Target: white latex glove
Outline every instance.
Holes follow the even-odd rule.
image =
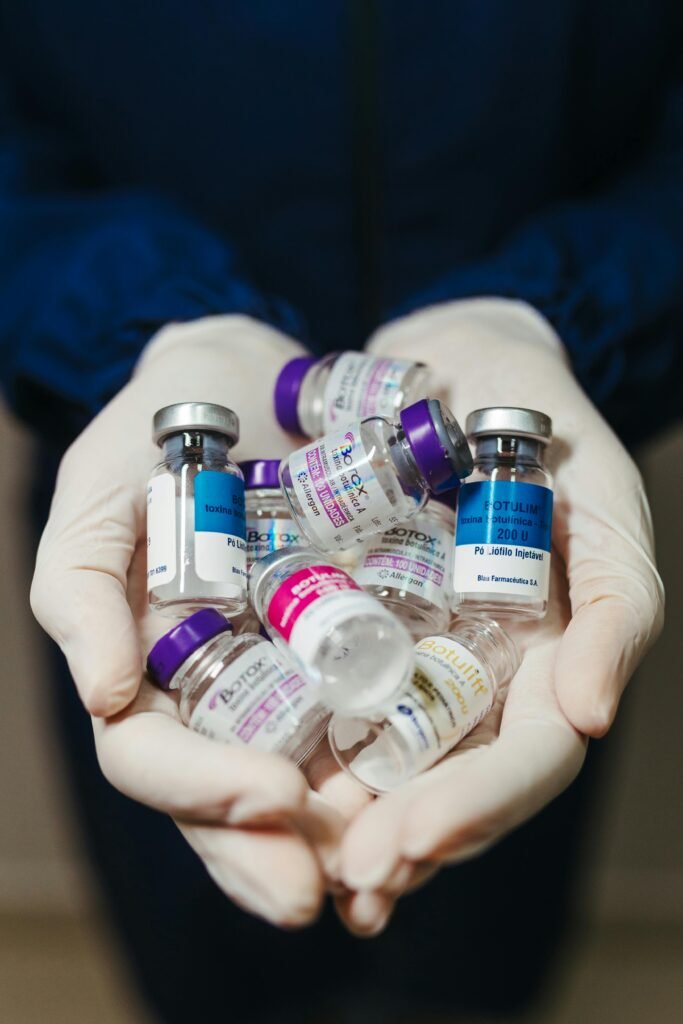
[[[356,816],[343,839],[341,878],[357,895],[338,902],[343,917],[358,898],[374,908],[375,931],[388,919],[395,898],[443,864],[458,861],[481,851],[534,814],[566,787],[582,766],[586,736],[601,737],[612,723],[623,688],[646,650],[659,633],[663,618],[663,588],[654,563],[652,525],[641,477],[626,451],[575,381],[560,341],[545,320],[525,303],[485,298],[433,307],[383,328],[367,346],[375,354],[421,359],[436,369],[436,380],[461,423],[472,409],[495,405],[516,405],[539,409],[553,417],[554,439],[547,463],[556,478],[550,610],[545,621],[511,630],[525,654],[506,701],[447,760],[393,793],[376,799]]]
[[[105,775],[125,794],[172,815],[221,888],[243,906],[279,924],[298,925],[316,917],[324,891],[324,873],[333,876],[342,818],[311,793],[302,773],[282,759],[220,744],[193,733],[181,723],[174,698],[142,682],[144,655],[171,623],[148,609],[146,590],[146,482],[161,454],[150,438],[153,412],[174,402],[199,400],[227,405],[239,414],[242,440],[234,451],[237,459],[279,457],[292,449],[292,443],[273,421],[272,398],[275,379],[284,362],[300,353],[300,347],[280,333],[246,317],[227,315],[164,328],[147,346],[132,379],[75,441],[61,463],[50,516],[39,547],[31,598],[35,616],[64,652],[84,705],[93,716],[98,756]]]

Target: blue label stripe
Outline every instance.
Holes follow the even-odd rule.
[[[465,483],[460,487],[456,524],[456,545],[514,544],[518,546],[534,548],[550,552],[553,502],[553,494],[550,489],[540,485],[506,481],[483,481],[474,483]]]
[[[246,540],[245,504],[244,499],[244,482],[236,475],[214,471],[204,470],[195,478],[195,532],[223,533]]]

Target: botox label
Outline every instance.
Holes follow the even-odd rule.
[[[495,689],[484,668],[466,647],[449,637],[429,636],[415,646],[415,668],[410,689],[403,694],[388,718],[392,727],[398,730],[410,749],[413,757],[412,768],[417,772],[422,771],[434,764],[451,749],[481,721],[491,708],[495,695]]]
[[[196,476],[194,487],[194,515],[195,567],[197,576],[204,581],[217,582],[228,582],[243,585],[246,575],[246,562],[244,484],[240,476],[214,471],[204,470]]]
[[[268,606],[268,620],[272,628],[288,643],[291,650],[304,662],[310,662],[330,631],[355,618],[368,615],[385,617],[389,626],[394,624],[391,615],[372,597],[362,591],[349,575],[340,569],[329,565],[318,565],[299,570],[283,582],[278,588]]]
[[[295,733],[303,716],[317,703],[314,688],[291,669],[270,642],[264,641],[248,649],[220,673],[201,698],[192,714],[189,724],[192,729],[210,738],[226,742],[240,742],[266,752],[279,752]]]
[[[375,586],[395,589],[420,597],[442,609],[447,607],[451,582],[453,542],[453,530],[425,516],[418,516],[415,520],[387,531],[378,538],[370,541],[362,559],[361,564],[354,574],[355,581],[364,587]]]
[[[247,561],[248,565],[274,551],[292,545],[305,544],[306,540],[294,522],[288,518],[278,518],[258,517],[247,514],[246,531]]]
[[[393,418],[397,411],[404,378],[413,365],[410,361],[386,358],[376,358],[361,352],[345,352],[336,360],[329,375],[324,394],[323,428],[325,432],[345,426],[355,420],[378,416]]]
[[[550,560],[553,495],[550,489],[540,485],[506,481],[483,481],[463,484],[460,490],[456,521],[454,572],[454,589],[456,593],[497,593],[526,597],[532,600],[546,600],[548,593]]]
[[[172,581],[176,574],[176,498],[174,477],[167,472],[150,479],[147,491],[147,587],[148,591]]]
[[[360,422],[355,422],[343,432],[333,432],[322,439],[297,451],[290,456],[289,465],[293,488],[304,512],[306,523],[316,542],[323,548],[348,547],[356,540],[398,524],[399,520],[376,475],[362,440]]]

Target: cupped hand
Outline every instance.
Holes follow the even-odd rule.
[[[555,438],[547,459],[555,480],[551,604],[543,622],[510,628],[525,653],[504,705],[500,701],[489,718],[440,765],[359,811],[343,839],[341,877],[351,890],[374,902],[377,920],[387,920],[396,897],[441,866],[475,855],[542,808],[572,780],[582,765],[586,737],[602,737],[613,721],[623,689],[642,656],[658,634],[663,621],[663,588],[655,566],[651,519],[641,477],[626,451],[575,381],[559,339],[537,313],[522,303],[489,299],[454,303],[429,309],[384,328],[369,343],[370,352],[424,360],[434,368],[439,391],[462,422],[475,407],[515,405],[539,409],[552,417]],[[340,911],[346,915],[355,895],[340,902]]]
[[[274,382],[283,362],[299,354],[298,346],[274,330],[243,317],[219,317],[166,328],[148,346],[132,380],[96,418],[70,448],[61,465],[49,519],[39,546],[31,600],[36,617],[63,650],[85,707],[93,717],[98,756],[105,775],[125,794],[172,815],[221,888],[241,905],[277,924],[294,926],[312,920],[320,908],[326,877],[333,877],[342,817],[313,795],[302,773],[283,759],[223,745],[193,733],[181,723],[174,697],[158,692],[143,680],[143,656],[171,623],[148,611],[145,576],[146,539],[145,506],[147,478],[161,455],[150,439],[152,416],[159,407],[179,401],[213,401],[233,408],[240,416],[242,439],[235,452],[238,458],[276,457],[291,449],[291,442],[275,425],[271,407]]]

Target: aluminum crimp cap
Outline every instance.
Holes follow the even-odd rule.
[[[473,471],[473,459],[465,435],[450,410],[437,399],[423,399],[401,410],[399,415],[402,428],[418,467],[426,480],[432,495],[438,495],[459,486],[460,481]]]
[[[474,410],[468,416],[466,422],[466,432],[468,436],[477,438],[486,436],[507,435],[531,438],[546,444],[552,440],[552,419],[544,413],[535,410],[516,407],[490,407]]]
[[[240,439],[239,417],[232,410],[217,404],[202,402],[183,402],[164,407],[156,412],[153,419],[152,438],[158,446],[167,436],[177,433],[194,431],[218,433],[226,437],[231,445],[235,445]]]

